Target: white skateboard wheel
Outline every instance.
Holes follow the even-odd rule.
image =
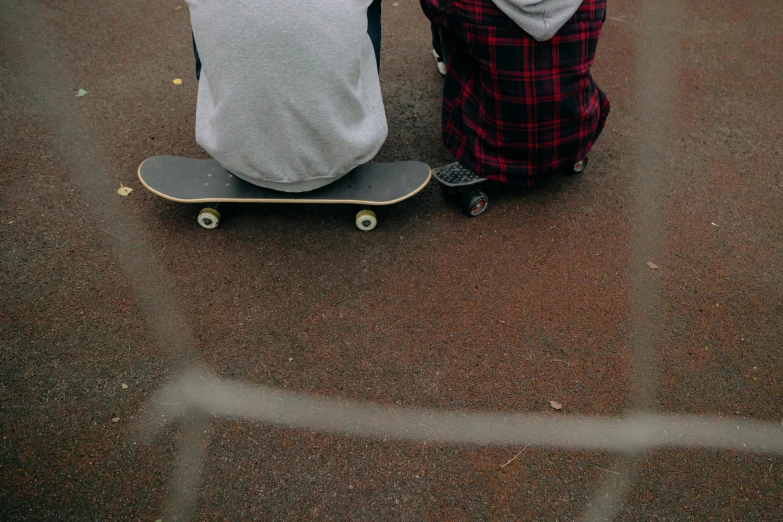
[[[356,226],[361,230],[365,231],[369,231],[375,228],[377,224],[377,218],[374,212],[370,210],[360,210],[356,215]]]
[[[583,159],[578,161],[577,162],[573,168],[574,173],[579,174],[583,172],[584,172],[588,162],[588,158],[587,157]]]
[[[217,227],[219,223],[221,217],[219,212],[215,209],[208,207],[201,210],[198,216],[198,222],[203,228],[208,229],[213,229]]]

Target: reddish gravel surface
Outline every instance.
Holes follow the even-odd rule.
[[[155,153],[205,157],[193,138],[195,90],[187,8],[181,0],[80,2],[76,0],[5,1],[0,3],[0,213],[2,236],[0,509],[4,520],[154,520],[165,518],[181,431],[171,426],[149,446],[136,439],[134,425],[150,396],[185,366],[197,360],[220,376],[316,395],[412,407],[473,411],[612,416],[635,408],[777,422],[783,419],[783,139],[783,7],[779,1],[663,0],[660,12],[646,11],[640,1],[612,1],[593,73],[612,101],[612,113],[583,176],[548,181],[527,194],[495,187],[487,214],[469,220],[432,185],[415,198],[379,211],[380,225],[370,234],[354,228],[353,209],[336,206],[226,205],[220,229],[205,232],[196,225],[197,207],[168,202],[146,191],[136,180],[137,164]],[[195,517],[200,520],[369,520],[575,520],[596,507],[606,491],[621,492],[617,520],[783,520],[783,458],[738,452],[663,449],[627,461],[617,454],[530,447],[501,469],[522,447],[489,448],[376,440],[281,428],[238,420],[214,420],[203,430],[208,446]],[[381,76],[390,130],[379,161],[417,159],[435,166],[451,161],[440,140],[439,77],[430,52],[428,25],[415,1],[385,2]],[[124,199],[115,192],[121,183],[135,190]],[[550,399],[564,404],[560,413],[549,408]]]

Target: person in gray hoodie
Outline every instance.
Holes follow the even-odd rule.
[[[492,180],[529,188],[537,177],[560,171],[577,172],[584,168],[588,154],[604,127],[610,107],[609,101],[589,73],[595,57],[598,39],[606,13],[606,0],[419,0],[424,12],[431,22],[434,52],[440,72],[445,76],[442,106],[442,132],[445,145],[458,161],[442,169],[466,169]]]
[[[388,131],[378,75],[376,52],[368,31],[368,8],[379,5],[378,0],[298,0],[294,3],[271,0],[186,0],[190,11],[194,42],[201,67],[196,112],[196,142],[236,177],[263,187],[288,192],[310,191],[329,184],[375,156],[384,142]]]

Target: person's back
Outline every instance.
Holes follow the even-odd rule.
[[[559,171],[573,171],[585,158],[603,129],[610,107],[609,101],[589,75],[607,6],[604,0],[420,0],[425,13],[440,31],[443,49],[435,49],[436,57],[447,55],[448,68],[443,95],[443,138],[448,149],[464,167],[486,178],[506,183],[530,186],[536,177]]]
[[[299,0],[292,2],[273,0],[188,0],[195,40],[202,65],[197,106],[196,141],[229,171],[252,183],[272,189],[295,192],[312,190],[330,183],[376,155],[388,133],[373,47],[367,32],[367,9],[372,0]]]

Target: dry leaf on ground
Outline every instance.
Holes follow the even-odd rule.
[[[649,260],[646,264],[652,269],[659,269],[659,267],[657,265],[650,261]]]
[[[133,190],[132,188],[128,187],[125,186],[121,184],[120,188],[117,191],[118,194],[122,196],[128,196]]]
[[[178,78],[174,78],[176,79],[173,79],[173,84],[176,85],[182,85],[183,82],[182,79]]]
[[[562,410],[562,404],[556,401],[549,401],[550,406],[554,409],[557,410]]]
[[[76,96],[77,97],[82,97],[90,93],[84,89],[80,88],[77,93]]]

